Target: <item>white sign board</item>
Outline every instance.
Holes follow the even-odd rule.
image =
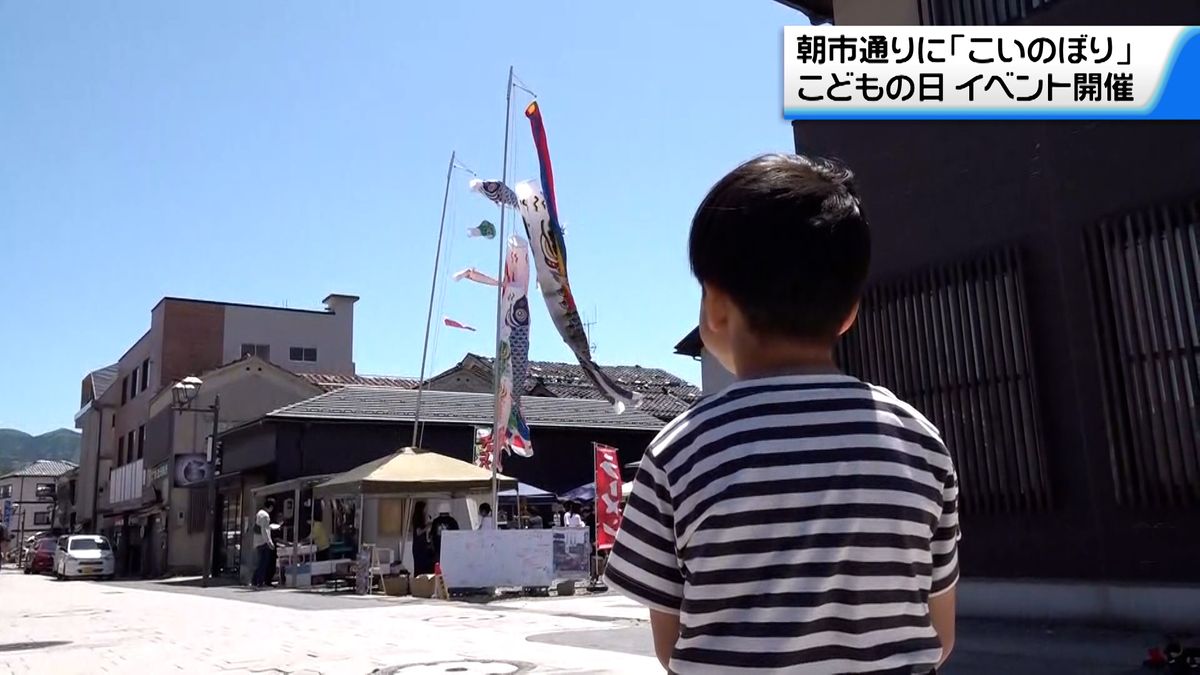
[[[441,561],[442,573],[448,588],[529,587],[548,587],[558,580],[587,578],[591,551],[587,530],[542,529],[534,530],[484,530],[445,531],[442,536]]]

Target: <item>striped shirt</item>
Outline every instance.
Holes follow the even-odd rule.
[[[652,609],[680,616],[681,632],[670,662],[671,673],[927,673],[940,661],[941,647],[929,617],[928,598],[951,589],[957,580],[957,481],[952,462],[937,430],[921,414],[884,389],[841,375],[806,375],[743,381],[700,403],[665,427],[643,457],[606,570],[606,583]]]

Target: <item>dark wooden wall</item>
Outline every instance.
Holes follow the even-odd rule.
[[[1006,248],[1017,251],[1022,261],[1028,311],[1025,318],[1037,387],[1050,496],[1049,506],[1003,513],[964,512],[962,551],[965,574],[977,576],[1095,578],[1194,581],[1200,564],[1200,514],[1193,510],[1119,506],[1111,464],[1097,328],[1085,248],[1086,234],[1102,220],[1128,212],[1181,203],[1200,196],[1200,124],[1115,122],[795,122],[797,150],[839,157],[856,171],[874,235],[872,284],[885,285]]]
[[[225,472],[242,471],[262,473],[269,483],[310,475],[341,472],[386,455],[412,443],[412,426],[407,423],[360,423],[323,421],[301,422],[270,421],[257,428],[226,437],[223,446]],[[656,432],[545,428],[534,427],[531,431],[535,452],[533,458],[505,457],[504,473],[521,481],[556,493],[560,493],[592,481],[592,442],[618,447],[622,464],[637,462]],[[472,460],[474,427],[467,425],[430,425],[424,428],[422,446],[468,462]],[[631,469],[626,478],[633,478]]]

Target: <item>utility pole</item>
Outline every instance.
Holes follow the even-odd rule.
[[[213,404],[210,408],[212,415],[212,427],[209,446],[208,459],[209,464],[206,481],[207,501],[207,507],[205,525],[205,555],[203,565],[202,587],[207,588],[212,576],[217,494],[216,487],[216,475],[218,460],[218,438],[220,401],[219,394],[214,396]]]

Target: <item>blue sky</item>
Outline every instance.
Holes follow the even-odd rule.
[[[505,78],[509,64],[540,97],[554,163],[561,216],[567,225],[573,291],[593,330],[597,361],[663,367],[698,382],[699,366],[671,350],[695,322],[698,290],[688,271],[685,245],[690,216],[708,186],[738,162],[760,152],[791,150],[791,132],[781,115],[781,30],[805,17],[769,0],[620,0],[602,3],[531,1],[164,3],[151,1],[52,3],[0,0],[0,282],[6,319],[0,327],[0,425],[37,433],[70,425],[85,372],[115,361],[149,326],[151,308],[164,295],[316,308],[330,291],[357,294],[355,357],[360,373],[416,375],[444,176],[450,150],[484,177],[498,176],[502,151]],[[432,370],[449,367],[469,351],[491,354],[495,297],[481,286],[448,282],[441,312],[482,328],[478,334],[440,330]],[[495,272],[495,244],[465,237],[465,229],[497,214],[461,177],[453,183],[444,276],[469,265]],[[539,299],[532,318],[532,358],[570,360]],[[537,170],[528,125],[515,108],[514,178],[534,178]]]

